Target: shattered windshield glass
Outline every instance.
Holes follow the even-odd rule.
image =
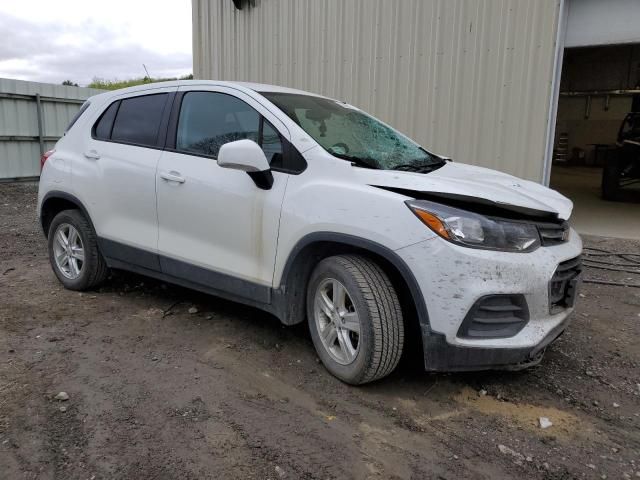
[[[389,169],[422,172],[428,172],[444,164],[443,159],[429,153],[411,140],[358,109],[347,104],[334,100],[314,96],[284,93],[265,93],[261,93],[284,112],[329,153],[339,158],[352,161],[360,166],[379,169]]]

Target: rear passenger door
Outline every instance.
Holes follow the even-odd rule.
[[[285,126],[279,131],[273,126],[280,121],[248,95],[233,89],[222,87],[210,87],[205,90],[179,91],[172,114],[166,148],[159,162],[157,184],[159,228],[159,250],[163,272],[211,288],[254,300],[261,303],[269,302],[277,242],[281,206],[288,178],[286,173],[274,171],[274,183],[270,190],[259,189],[247,173],[218,166],[216,157],[221,146],[226,143],[242,139],[250,139],[261,145],[272,167],[282,161]]]
[[[137,95],[116,99],[107,107],[94,125],[91,138],[88,142],[78,168],[74,164],[73,179],[75,189],[82,192],[81,197],[89,200],[89,208],[100,242],[103,253],[110,259],[154,270],[160,270],[157,254],[158,225],[157,221],[155,179],[157,165],[164,145],[168,116],[176,87],[141,92]]]

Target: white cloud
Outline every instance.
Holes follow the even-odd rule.
[[[22,0],[0,4],[0,29],[4,38],[0,45],[0,77],[59,83],[67,78],[84,86],[95,77],[110,79],[125,79],[144,75],[143,62],[153,77],[177,76],[192,73],[191,41],[191,2],[187,0],[173,2],[112,0],[99,6],[91,2],[72,0],[57,2],[33,0]]]

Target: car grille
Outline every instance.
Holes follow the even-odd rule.
[[[566,221],[560,224],[548,223],[539,223],[537,226],[542,246],[551,246],[561,244],[568,241],[569,226]]]
[[[563,310],[574,306],[577,291],[581,278],[582,269],[581,256],[563,262],[559,264],[549,284],[549,309],[551,314],[557,313]]]

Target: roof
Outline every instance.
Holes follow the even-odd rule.
[[[120,94],[151,90],[157,88],[188,86],[223,86],[251,90],[260,93],[264,92],[300,94],[302,95],[321,96],[321,95],[291,88],[273,85],[248,82],[222,81],[213,80],[177,80],[173,81],[167,81],[150,83],[121,89],[111,91],[100,95],[110,96],[114,94],[120,95]]]
[[[212,83],[228,83],[233,85],[242,86],[249,89],[259,92],[286,93],[296,94],[317,96],[321,96],[321,95],[314,93],[296,89],[281,86],[266,84],[247,82],[218,82],[212,81]]]

